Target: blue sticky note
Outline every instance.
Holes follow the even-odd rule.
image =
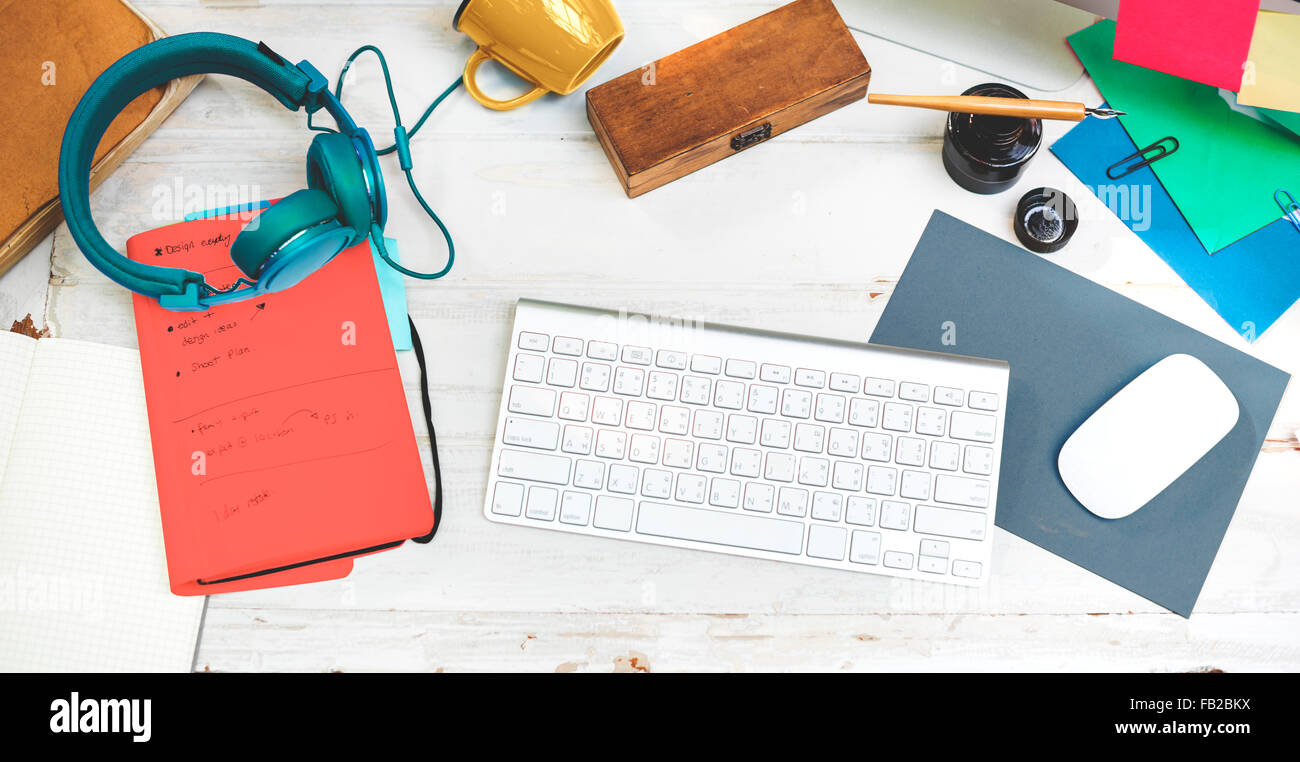
[[[1107,167],[1138,150],[1119,120],[1085,119],[1050,147],[1054,154],[1177,274],[1245,339],[1253,342],[1300,298],[1300,231],[1279,213],[1279,219],[1209,255],[1150,167],[1143,167],[1115,181],[1106,175]],[[1300,198],[1300,177],[1295,194]]]
[[[383,261],[372,241],[370,246],[395,351],[412,350],[412,340],[408,318],[403,275]],[[384,240],[388,255],[397,263],[401,263],[397,240],[385,236]]]

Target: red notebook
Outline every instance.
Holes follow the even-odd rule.
[[[136,294],[134,303],[171,589],[178,595],[198,595],[277,586],[347,576],[354,557],[393,547],[433,531],[433,512],[369,246],[365,243],[348,250],[291,290],[188,314],[164,310],[156,301]],[[231,285],[240,274],[229,258],[229,246],[245,222],[240,219],[205,219],[176,224],[133,236],[127,243],[127,255],[134,260],[202,272],[217,289]]]

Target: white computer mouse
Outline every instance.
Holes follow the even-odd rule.
[[[1240,410],[1234,394],[1213,371],[1197,358],[1182,353],[1165,357],[1121,389],[1072,433],[1060,450],[1057,469],[1070,492],[1090,512],[1104,519],[1121,519],[1139,510],[1218,444],[1236,424]]]

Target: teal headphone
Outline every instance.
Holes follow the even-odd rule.
[[[191,33],[161,39],[127,54],[98,77],[80,101],[67,126],[62,143],[58,174],[61,203],[71,234],[85,256],[101,273],[132,291],[157,299],[165,309],[193,312],[290,288],[331,261],[338,253],[371,238],[384,261],[409,276],[430,279],[446,275],[454,262],[454,247],[446,227],[420,195],[413,178],[409,139],[447,95],[461,83],[459,79],[436,99],[410,133],[402,126],[386,62],[378,49],[367,45],[354,53],[340,74],[335,93],[330,92],[325,77],[306,60],[294,66],[262,43],[217,33]],[[91,218],[89,177],[95,150],[112,120],[136,97],[171,80],[199,73],[237,76],[267,91],[290,110],[306,109],[310,129],[323,133],[314,137],[307,155],[307,188],[294,192],[258,215],[233,241],[229,255],[244,276],[227,289],[215,289],[198,272],[137,263],[110,247]],[[392,261],[382,243],[388,208],[378,156],[395,150],[416,199],[442,230],[450,252],[443,270],[427,274],[409,270]],[[359,127],[340,103],[344,75],[356,57],[367,50],[379,56],[395,118],[394,145],[378,152],[366,130]],[[322,108],[333,118],[338,130],[311,126],[311,116]]]

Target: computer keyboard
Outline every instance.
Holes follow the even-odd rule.
[[[978,586],[988,580],[1009,366],[994,361],[522,300],[516,309],[484,512],[496,522],[908,578]]]

